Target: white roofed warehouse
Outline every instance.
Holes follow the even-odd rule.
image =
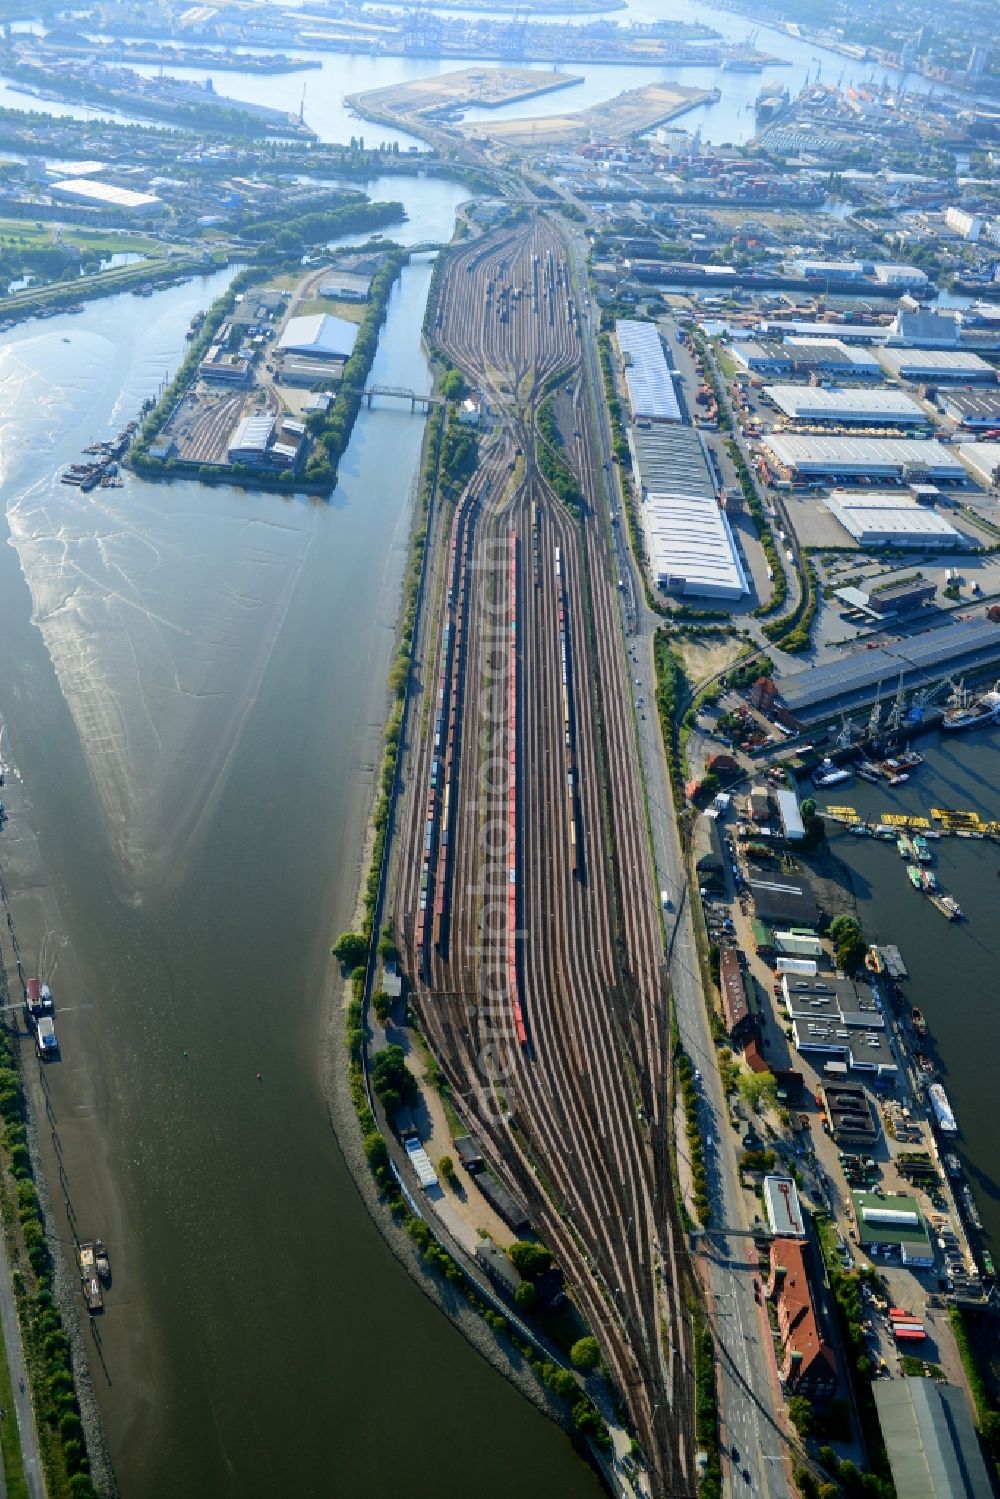
[[[854,491],[835,490],[824,497],[825,506],[862,548],[888,546],[945,549],[972,546],[970,539],[930,507],[922,505],[904,493],[869,490]]]
[[[776,432],[762,438],[763,451],[777,468],[797,479],[847,480],[851,478],[876,479],[900,482],[925,478],[956,481],[965,480],[966,470],[956,453],[936,440],[877,438],[846,436],[799,436]]]
[[[668,592],[738,602],[749,590],[729,523],[719,506],[714,486],[698,433],[688,425],[633,427],[628,434],[640,491],[640,515],[650,569],[655,585]]]
[[[279,339],[278,348],[281,352],[318,359],[346,359],[352,354],[358,331],[357,325],[344,319],[321,313],[316,315],[294,317],[290,318]]]
[[[960,383],[996,381],[997,371],[978,354],[954,349],[907,349],[895,347],[886,347],[878,351],[879,362],[891,376],[911,382],[924,381],[936,382],[951,381]]]
[[[784,415],[793,421],[803,423],[829,423],[837,425],[886,426],[927,426],[930,420],[912,397],[899,390],[846,390],[788,384],[774,384],[765,387],[765,393]]]
[[[617,321],[615,327],[632,418],[660,422],[678,422],[682,420],[672,372],[667,362],[656,325],[627,319]]]

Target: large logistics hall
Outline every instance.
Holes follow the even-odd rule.
[[[894,692],[901,682],[905,690],[927,686],[954,674],[986,669],[1000,662],[1000,625],[981,618],[974,621],[943,626],[906,640],[896,641],[874,649],[863,650],[826,665],[809,668],[781,679],[780,696],[797,722],[806,728],[843,712],[848,712],[871,703],[880,688]]]
[[[634,421],[678,422],[682,420],[673,374],[667,362],[655,324],[625,319],[616,321],[615,329],[628,393],[631,415]]]
[[[359,329],[356,324],[345,319],[325,314],[291,317],[279,339],[278,347],[281,352],[323,359],[346,359],[352,353]]]
[[[836,389],[788,384],[775,384],[764,387],[764,394],[790,419],[801,422],[826,422],[843,425],[877,426],[929,425],[929,418],[911,396],[900,390],[876,390]]]
[[[970,539],[931,508],[898,491],[877,491],[869,489],[858,491],[834,490],[823,498],[825,506],[862,548],[886,546],[944,549],[971,546]]]
[[[1000,480],[1000,442],[978,442],[963,444],[959,448],[959,456],[975,479],[988,487],[996,485]]]
[[[965,382],[996,381],[997,371],[976,353],[951,349],[907,349],[887,346],[879,351],[879,361],[891,376],[908,381],[950,381]]]
[[[960,481],[967,477],[966,470],[956,454],[936,440],[869,438],[846,436],[799,436],[778,433],[765,435],[761,443],[778,467],[794,477],[842,480],[859,477],[902,481],[919,476],[928,478]]]
[[[640,491],[640,515],[651,572],[655,585],[672,593],[698,596],[736,602],[748,592],[747,581],[728,520],[719,507],[714,483],[697,431],[685,424],[633,427],[628,434]]]

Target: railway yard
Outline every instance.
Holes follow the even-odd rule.
[[[556,1254],[581,1315],[599,1337],[609,1375],[625,1399],[655,1493],[689,1492],[694,1485],[690,1339],[684,1247],[676,1215],[670,1160],[668,1010],[661,919],[655,895],[618,597],[599,495],[606,466],[591,416],[595,395],[580,348],[586,318],[564,234],[550,218],[540,215],[462,246],[445,259],[432,297],[428,325],[435,345],[483,394],[494,418],[476,472],[453,506],[435,511],[414,661],[418,694],[402,765],[393,910],[417,1014],[462,1117],[495,1173],[526,1206],[534,1228]],[[562,451],[583,496],[579,517],[570,513],[543,476],[537,406],[554,387],[561,387]]]

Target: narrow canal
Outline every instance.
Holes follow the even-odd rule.
[[[124,1495],[129,1497],[322,1495],[593,1495],[597,1485],[563,1436],[487,1366],[398,1267],[356,1194],[329,1122],[322,1088],[330,938],[353,911],[372,767],[375,763],[423,422],[405,410],[362,413],[329,505],[182,483],[80,493],[57,480],[87,443],[115,432],[182,357],[185,325],[226,283],[224,274],[142,299],[123,297],[13,331],[0,351],[0,443],[4,541],[0,551],[0,694],[4,758],[22,775],[47,889],[20,893],[26,947],[46,952],[54,977],[64,1061],[48,1073],[53,1112],[50,1168],[58,1145],[75,1226],[108,1239],[115,1276],[93,1363]],[[431,265],[415,262],[394,294],[373,377],[427,390],[420,330]],[[403,178],[394,196],[414,195],[414,229],[447,239],[460,190]],[[60,930],[46,932],[41,913],[59,902]]]

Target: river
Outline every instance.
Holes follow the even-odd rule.
[[[905,987],[908,1002],[920,1006],[927,1019],[941,1076],[958,1118],[961,1132],[956,1147],[965,1164],[994,1253],[1000,1244],[1000,1185],[996,1171],[996,1121],[992,1102],[1000,1072],[1000,1033],[990,1007],[997,1002],[1000,951],[1000,850],[994,843],[945,838],[932,843],[935,871],[942,886],[957,897],[967,919],[951,924],[909,885],[904,866],[893,845],[855,837],[829,825],[833,850],[851,867],[859,900],[859,916],[869,939],[898,944],[911,976]],[[890,788],[860,782],[817,795],[817,805],[851,805],[865,818],[896,811],[929,817],[931,808],[974,810],[986,821],[1000,818],[997,766],[1000,749],[1000,729],[977,729],[962,733],[933,733],[915,742],[926,761],[905,786]]]
[[[376,761],[423,421],[406,409],[362,411],[330,503],[128,478],[124,488],[83,495],[57,478],[88,442],[114,433],[182,357],[186,322],[226,284],[225,272],[153,295],[96,301],[81,314],[23,325],[0,348],[2,507],[0,559],[0,712],[5,720],[4,756],[22,778],[63,929],[33,933],[31,892],[22,897],[28,962],[44,948],[53,977],[63,1061],[47,1074],[67,1198],[83,1234],[107,1236],[115,1275],[94,1367],[123,1494],[151,1499],[389,1494],[523,1496],[596,1494],[596,1483],[562,1434],[487,1366],[398,1266],[358,1197],[330,1126],[322,1087],[330,937],[352,917],[372,768]],[[419,331],[432,268],[419,260],[404,272],[381,337],[373,379],[428,390]],[[448,238],[461,190],[453,184],[387,178],[379,188],[413,205],[409,235]]]

